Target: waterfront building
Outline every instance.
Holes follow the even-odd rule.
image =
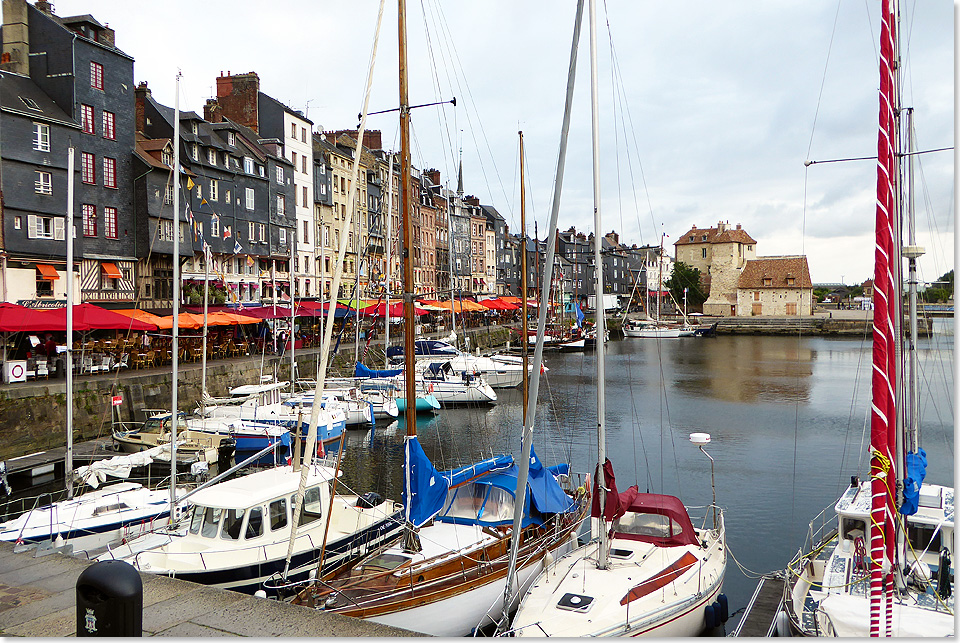
[[[811,315],[813,307],[813,287],[806,258],[805,256],[782,256],[780,257],[764,257],[747,261],[739,278],[737,292],[737,316],[788,316]]]
[[[756,241],[738,224],[732,229],[729,223],[719,222],[715,228],[698,228],[694,225],[674,243],[676,260],[700,271],[702,286],[709,296],[703,305],[703,312],[708,315],[727,316],[737,315],[737,292],[740,274],[748,260],[757,258]]]
[[[77,298],[93,302],[131,302],[135,297],[136,252],[132,193],[127,187],[131,184],[134,153],[133,97],[133,58],[116,47],[114,31],[88,15],[56,17],[50,2],[40,1],[34,7],[23,0],[7,0],[3,6],[3,48],[4,94],[19,90],[3,107],[3,186],[6,208],[3,233],[5,298],[40,307],[55,302],[53,282],[58,281],[65,267],[66,193],[67,146],[76,148],[74,226],[76,230],[74,249],[78,271]],[[27,78],[38,90],[27,87]],[[11,268],[11,259],[17,259],[16,268]]]
[[[493,205],[483,205],[481,207],[487,219],[487,252],[492,253],[487,268],[487,275],[488,283],[491,287],[490,294],[501,295],[508,294],[505,274],[511,255],[506,245],[506,238],[509,233],[508,227],[504,218]]]
[[[339,246],[333,242],[339,239],[339,227],[335,225],[334,213],[337,209],[334,199],[334,177],[333,166],[339,158],[340,153],[336,146],[329,143],[323,135],[314,132],[312,139],[314,166],[314,212],[317,229],[316,234],[318,239],[317,252],[317,267],[316,272],[320,284],[318,295],[324,300],[331,298],[331,288],[333,276],[333,269]]]

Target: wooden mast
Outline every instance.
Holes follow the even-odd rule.
[[[403,240],[402,258],[403,262],[404,335],[406,407],[405,411],[406,435],[410,437],[416,436],[416,388],[414,342],[413,272],[412,257],[413,239],[410,217],[411,202],[410,113],[408,97],[405,0],[398,0],[399,62],[400,135],[401,153],[400,200]]]

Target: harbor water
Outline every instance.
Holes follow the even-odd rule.
[[[705,449],[714,460],[716,503],[724,509],[730,556],[724,586],[732,614],[746,605],[757,583],[757,575],[783,569],[802,544],[810,521],[836,501],[853,476],[868,473],[871,339],[748,335],[666,340],[628,339],[607,342],[606,451],[614,466],[619,491],[637,483],[641,490],[678,495],[688,507],[711,504],[711,461],[688,440],[691,432],[707,432],[713,440]],[[534,446],[544,463],[570,462],[572,472],[593,475],[597,456],[595,352],[548,354],[536,414]],[[521,391],[498,390],[499,402],[495,406],[449,409],[418,419],[418,433],[425,450],[440,469],[456,467],[492,453],[520,453]],[[952,485],[954,477],[953,358],[952,320],[943,320],[933,337],[920,340],[922,445],[929,456],[927,482]],[[400,500],[404,426],[402,421],[378,425],[375,431],[350,431],[345,442],[343,483],[357,491],[374,490],[389,498]]]

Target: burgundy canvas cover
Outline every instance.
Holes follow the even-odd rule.
[[[266,306],[245,308],[241,311],[235,311],[241,314],[250,317],[255,317],[261,319],[268,319],[289,318],[291,315],[291,310],[289,307],[275,306]]]
[[[635,484],[619,495],[619,500],[625,512],[655,514],[667,517],[679,528],[678,532],[667,538],[619,532],[615,532],[615,537],[619,537],[653,543],[662,546],[699,545],[698,540],[686,509],[680,500],[674,496],[639,492],[638,488]]]
[[[609,459],[605,459],[603,467],[604,475],[607,485],[607,490],[605,500],[605,505],[602,514],[606,521],[612,521],[624,514],[624,508],[621,500],[621,496],[617,491],[615,478],[612,464]],[[601,514],[599,494],[600,472],[598,465],[593,485],[593,493],[591,513],[591,517],[599,518]]]

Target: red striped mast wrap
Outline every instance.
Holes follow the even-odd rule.
[[[895,559],[896,479],[896,385],[897,363],[895,333],[899,294],[896,273],[895,223],[896,139],[897,134],[895,96],[895,18],[892,0],[882,0],[882,20],[880,51],[880,71],[875,264],[875,303],[873,333],[871,440],[871,489],[872,493],[870,543],[870,636],[881,636],[881,611],[885,606],[885,636],[891,636],[893,588],[893,564]]]

